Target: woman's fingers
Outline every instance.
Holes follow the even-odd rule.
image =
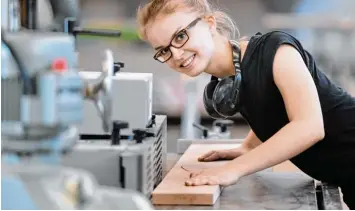
[[[186,181],[185,184],[187,186],[192,186],[209,185],[217,185],[219,184],[219,180],[217,178],[208,176],[199,176],[192,178]]]
[[[200,159],[197,160],[202,161],[214,161],[219,159],[219,152],[214,150],[212,151],[211,151],[205,154],[198,158]]]
[[[214,151],[210,151],[204,154],[197,159],[200,161],[204,161],[204,159],[212,155],[215,151],[213,150]]]

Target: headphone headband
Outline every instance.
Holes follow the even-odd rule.
[[[212,75],[210,80],[213,81],[217,81],[219,78]]]
[[[233,61],[235,68],[235,74],[233,86],[233,90],[238,90],[238,91],[232,92],[232,94],[231,98],[234,102],[234,100],[239,93],[238,93],[239,91],[240,82],[239,82],[241,78],[241,69],[240,71],[241,65],[241,50],[239,44],[238,47],[235,47],[238,52],[238,60],[237,62],[235,58]]]
[[[239,89],[241,82],[240,60],[241,56],[241,51],[238,43],[234,41],[231,41],[232,52],[233,62],[235,70],[235,75],[234,75],[219,79],[218,77],[212,75],[210,81],[206,86],[204,92],[204,105],[209,115],[214,118],[227,118],[232,116],[238,112],[240,106],[239,93]]]

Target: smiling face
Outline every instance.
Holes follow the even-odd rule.
[[[168,59],[166,62],[168,66],[178,72],[183,73],[191,77],[194,77],[200,75],[207,68],[211,61],[215,47],[213,37],[214,33],[216,33],[216,23],[214,17],[206,17],[199,20],[197,18],[201,17],[197,13],[191,12],[182,9],[180,10],[168,15],[162,14],[159,15],[148,24],[146,32],[148,41],[156,51],[156,56],[160,56],[161,61]]]

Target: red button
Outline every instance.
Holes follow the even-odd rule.
[[[66,71],[68,67],[67,64],[66,60],[62,58],[57,58],[59,59],[55,59],[52,64],[52,70],[56,72],[62,72]]]

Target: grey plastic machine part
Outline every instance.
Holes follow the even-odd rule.
[[[75,125],[81,121],[82,91],[81,93],[82,85],[81,79],[78,74],[74,69],[77,62],[74,50],[74,39],[66,34],[45,32],[39,33],[35,31],[23,31],[14,33],[8,32],[2,35],[6,38],[2,42],[2,82],[1,87],[2,97],[2,128],[3,150],[27,152],[37,150],[47,150],[53,146],[46,143],[50,136],[52,141],[57,143],[59,138],[65,138],[58,144],[65,148],[70,147],[74,141],[78,139],[78,133],[75,128],[73,131],[68,125]],[[53,61],[58,58],[65,59],[69,70],[59,76],[50,69]],[[22,70],[27,76],[27,81],[30,87],[22,87],[24,80],[18,76]],[[35,144],[27,140],[28,139],[39,140]],[[30,126],[24,129],[23,125]],[[23,135],[27,137],[24,141]]]
[[[77,0],[59,0],[61,1],[55,0],[49,0],[52,8],[53,13],[53,17],[54,19],[51,27],[55,30],[63,31],[64,29],[64,22],[67,17],[74,18],[76,19],[78,25],[80,22],[80,7],[79,3],[81,3]]]
[[[31,77],[37,74],[46,72],[54,59],[59,58],[66,58],[68,63],[68,68],[72,68],[76,66],[77,61],[74,52],[74,39],[66,34],[54,33],[42,33],[23,31],[25,32],[7,33],[4,35],[7,43],[11,45],[12,50],[16,52],[21,63],[26,65],[26,73]],[[20,102],[28,99],[23,98],[21,99],[23,81],[19,79],[19,67],[8,47],[2,41],[2,57],[1,59],[2,63],[1,68],[2,66],[2,80],[1,89],[2,99],[7,99],[2,102],[2,120],[11,121],[18,121],[21,117],[20,104],[25,102]],[[29,106],[39,106],[34,104],[41,102],[29,99],[28,102],[33,103]],[[53,49],[57,49],[54,52]]]
[[[114,120],[124,121],[129,123],[129,128],[121,130],[121,134],[130,134],[133,129],[146,127],[150,121],[152,116],[152,104],[153,82],[153,75],[150,73],[135,73],[119,72],[113,77],[112,84],[112,114],[111,119]],[[102,129],[100,117],[97,112],[97,110],[94,105],[89,99],[84,102],[84,121],[79,127],[80,134],[106,134]],[[91,72],[81,71],[80,76],[93,83],[100,73],[98,72]]]
[[[8,33],[6,35],[6,39],[13,47],[16,51],[19,57],[23,64],[26,64],[26,71],[31,77],[40,71],[43,71],[43,68],[51,64],[54,59],[59,58],[65,57],[69,69],[77,67],[77,58],[74,47],[75,47],[75,41],[73,37],[65,33],[51,32],[35,32],[22,31],[24,32]]]

